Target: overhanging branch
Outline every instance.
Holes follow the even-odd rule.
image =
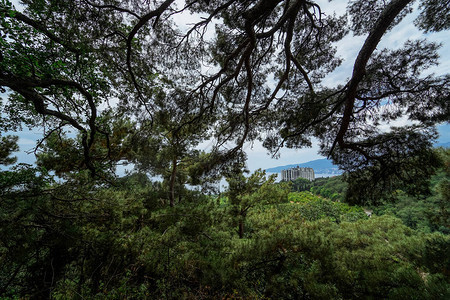
[[[330,157],[337,143],[342,148],[348,148],[348,144],[344,140],[345,135],[349,127],[353,111],[355,100],[357,93],[358,86],[365,74],[366,66],[368,61],[372,55],[382,37],[386,32],[394,20],[407,5],[413,1],[411,0],[392,0],[385,8],[379,17],[361,49],[355,61],[352,76],[348,84],[348,88],[344,97],[345,104],[344,111],[340,127],[334,142],[329,153]]]

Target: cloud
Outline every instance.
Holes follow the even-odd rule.
[[[408,126],[416,124],[418,124],[418,122],[416,121],[409,120],[407,116],[403,116],[399,118],[388,123],[382,123],[377,127],[383,132],[390,132],[392,127],[401,127]]]
[[[309,148],[296,149],[282,148],[280,151],[280,157],[276,159],[272,157],[259,141],[255,141],[252,146],[249,142],[244,147],[244,149],[248,155],[247,166],[250,171],[253,171],[259,168],[265,169],[282,165],[301,163],[316,159],[324,158],[318,154],[319,147],[317,141],[313,141],[313,147]]]

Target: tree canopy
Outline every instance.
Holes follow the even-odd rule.
[[[319,138],[322,153],[349,171],[380,168],[386,171],[381,177],[389,178],[395,168],[409,157],[422,157],[434,137],[433,125],[449,119],[449,75],[427,75],[422,72],[438,62],[438,44],[421,39],[408,41],[398,49],[378,49],[380,39],[414,9],[413,0],[371,1],[353,0],[348,2],[346,16],[326,15],[316,1],[289,0],[167,1],[22,1],[19,11],[10,1],[2,0],[0,8],[1,20],[0,55],[0,85],[10,94],[3,102],[2,124],[9,130],[25,125],[43,127],[43,137],[36,147],[38,151],[55,151],[69,142],[78,158],[71,168],[89,170],[93,176],[108,177],[118,162],[137,162],[136,156],[154,155],[154,151],[165,151],[164,160],[155,159],[151,170],[162,164],[169,170],[168,181],[173,191],[178,165],[201,141],[213,141],[210,155],[203,155],[196,176],[219,170],[221,166],[242,156],[241,149],[245,142],[259,140],[275,155],[281,147],[303,147],[311,145],[311,138]],[[342,59],[336,55],[336,43],[349,34],[365,36],[365,41],[354,61],[353,70],[345,84],[334,87],[325,86],[323,79],[340,65]],[[448,5],[439,1],[421,0],[418,8],[420,12],[415,24],[426,32],[448,29]],[[381,131],[377,125],[393,121],[404,115],[419,125],[395,129],[388,133]],[[196,23],[182,24],[178,18],[192,14],[202,17]],[[58,138],[72,130],[78,133],[77,137]],[[411,163],[408,169],[414,170],[417,164]]]

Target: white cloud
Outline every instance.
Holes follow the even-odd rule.
[[[418,122],[416,121],[409,120],[407,116],[403,116],[398,119],[391,121],[388,123],[383,123],[378,126],[379,129],[383,132],[387,132],[391,131],[391,128],[394,127],[401,127],[408,126],[416,124],[418,124]]]
[[[244,150],[245,150],[248,156],[247,166],[250,171],[253,171],[259,168],[265,169],[282,165],[294,164],[301,163],[317,159],[324,158],[317,153],[319,149],[317,145],[317,141],[313,143],[313,148],[294,149],[282,148],[280,151],[280,157],[277,159],[272,157],[259,141],[255,141],[252,147],[249,142],[244,146]]]

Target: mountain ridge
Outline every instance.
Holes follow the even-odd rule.
[[[339,170],[338,166],[332,164],[331,160],[325,158],[323,159],[319,159],[306,162],[302,163],[280,166],[266,169],[267,172],[274,173],[280,173],[282,169],[283,170],[296,167],[298,166],[301,167],[309,167],[314,169],[315,174],[326,174],[339,175],[343,173],[343,171]]]
[[[340,175],[344,172],[337,167],[339,166],[334,165],[331,160],[324,158],[322,159],[318,159],[302,163],[285,165],[283,166],[279,166],[266,169],[266,172],[273,173],[281,173],[281,170],[297,167],[297,166],[302,167],[309,167],[314,169],[315,174],[321,174]],[[433,147],[439,147],[450,148],[450,142],[436,143]]]
[[[450,148],[450,142],[439,142],[441,143],[437,143],[433,146],[437,147]]]

